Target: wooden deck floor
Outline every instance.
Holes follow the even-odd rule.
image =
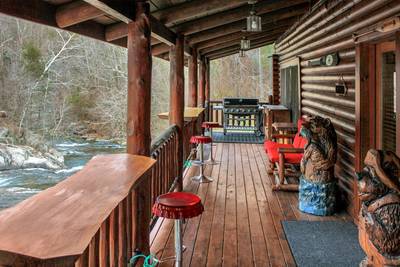
[[[193,166],[185,176],[185,191],[196,193],[201,197],[205,207],[205,211],[201,216],[187,221],[184,226],[184,244],[187,248],[184,254],[184,261],[183,266],[296,266],[281,225],[281,220],[351,220],[347,213],[325,218],[305,214],[298,211],[297,206],[297,193],[273,192],[271,188],[272,178],[267,175],[266,155],[261,145],[251,144],[218,144],[214,154],[221,164],[207,167],[206,173],[215,179],[212,183],[200,185],[188,179],[198,171]],[[174,254],[173,220],[159,220],[151,236],[152,245],[151,249],[153,253],[161,251],[158,256],[166,257]],[[173,261],[161,264],[161,266],[173,266]]]

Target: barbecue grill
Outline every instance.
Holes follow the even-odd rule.
[[[224,120],[223,124],[224,136],[228,130],[255,131],[253,132],[259,137],[262,133],[263,124],[262,121],[262,109],[259,103],[258,99],[242,98],[224,98],[223,103],[223,108]]]

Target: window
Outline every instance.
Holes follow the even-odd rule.
[[[280,76],[281,92],[281,104],[287,107],[291,110],[291,117],[294,122],[298,120],[301,115],[300,110],[300,92],[299,69],[300,71],[299,64],[299,60],[297,57],[296,59],[286,63],[281,64]]]

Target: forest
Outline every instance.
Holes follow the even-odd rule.
[[[21,137],[29,130],[45,139],[56,136],[66,137],[74,135],[123,141],[125,136],[126,97],[127,77],[126,49],[84,37],[68,32],[1,15],[0,50],[0,110],[7,115],[7,119],[2,121],[3,127],[7,127]],[[232,56],[216,60],[211,62],[211,98],[217,100],[227,96],[258,97],[265,101],[270,91],[270,56],[274,49],[273,44],[262,48],[248,51],[246,57]],[[157,114],[168,110],[169,94],[169,61],[153,57],[152,100],[152,137],[156,136],[167,127],[168,122],[158,119]]]

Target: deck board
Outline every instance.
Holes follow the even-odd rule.
[[[218,165],[208,166],[204,172],[215,180],[211,183],[199,185],[188,178],[198,173],[197,167],[191,167],[185,176],[184,185],[185,191],[196,193],[201,197],[206,210],[201,216],[188,220],[184,225],[184,234],[183,241],[186,249],[182,266],[296,266],[281,224],[281,220],[342,220],[347,221],[351,220],[350,216],[344,213],[333,216],[325,217],[314,216],[302,213],[297,208],[297,194],[292,192],[276,192],[272,191],[273,178],[267,174],[267,157],[261,144],[235,144],[219,143],[214,151],[215,158],[222,163]],[[153,254],[163,249],[163,253],[158,253],[157,256],[167,257],[173,255],[174,251],[173,238],[173,220],[159,220],[151,235],[152,244],[151,249]],[[173,260],[161,264],[160,266],[173,266]]]

